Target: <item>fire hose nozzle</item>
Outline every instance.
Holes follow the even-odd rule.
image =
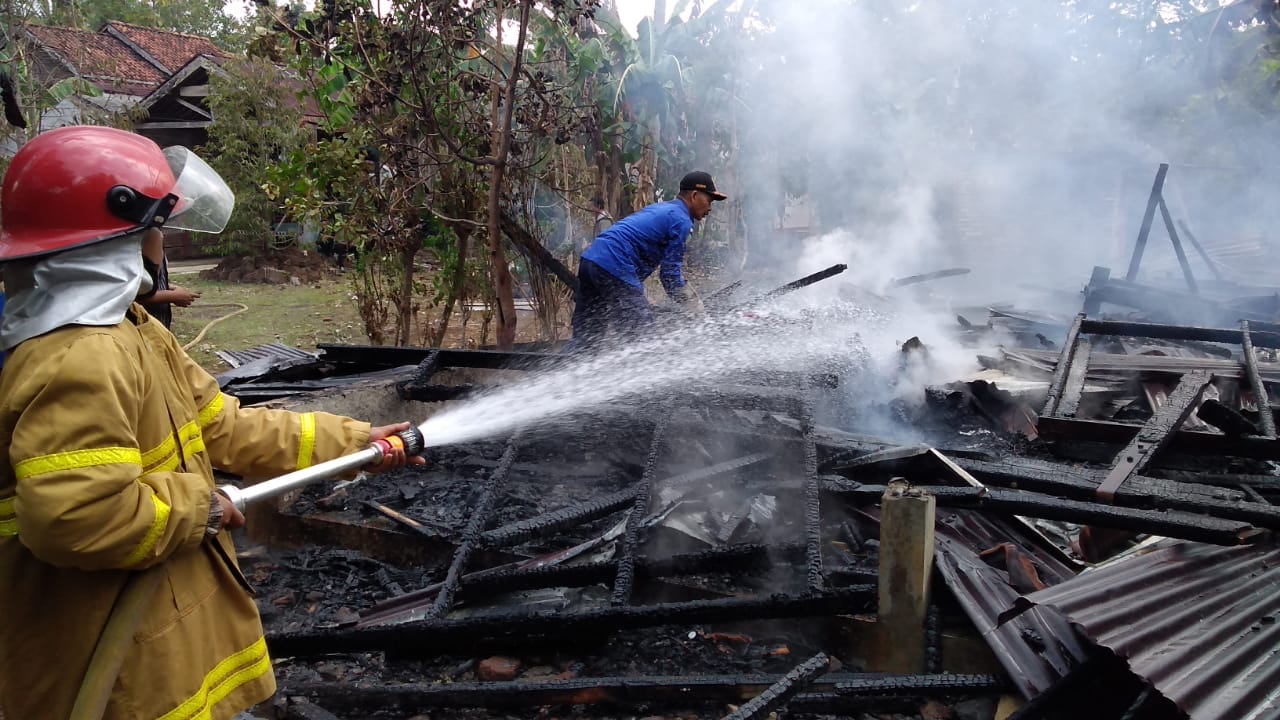
[[[227,485],[219,486],[218,491],[228,498],[237,509],[244,512],[249,504],[262,500],[277,497],[292,490],[352,471],[381,464],[388,453],[395,449],[403,449],[407,456],[420,456],[425,449],[425,438],[419,428],[412,428],[380,440],[374,441],[365,449],[266,481],[243,488]]]

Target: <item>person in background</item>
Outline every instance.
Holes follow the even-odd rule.
[[[229,531],[244,524],[244,517],[214,484],[214,468],[246,477],[269,477],[339,457],[408,428],[408,423],[379,426],[335,415],[240,407],[134,299],[155,284],[142,262],[142,237],[166,227],[218,233],[230,215],[235,198],[217,173],[184,147],[161,148],[143,136],[107,127],[71,126],[37,135],[13,156],[0,188],[0,256],[8,295],[0,322],[0,348],[10,353],[0,380],[0,585],[0,718],[67,718],[85,680],[102,678],[104,666],[91,663],[97,650],[122,658],[119,672],[106,672],[106,720],[167,717],[224,720],[271,697],[276,686],[251,586],[239,568]],[[408,462],[403,450],[390,449],[376,471],[395,470]],[[144,569],[158,580],[154,594],[134,594]],[[141,613],[134,617],[125,598],[142,598]],[[114,636],[121,643],[98,648]]]
[[[644,293],[643,281],[659,268],[663,287],[671,298],[693,310],[701,311],[701,302],[683,278],[682,268],[687,240],[695,223],[709,215],[712,202],[726,199],[726,195],[717,191],[712,177],[706,172],[694,171],[684,176],[679,185],[679,194],[675,199],[650,205],[603,230],[582,256],[577,275],[579,282],[572,319],[573,339],[570,347],[575,350],[592,346],[611,327],[624,335],[632,335],[652,322],[652,311]]]
[[[189,307],[201,294],[179,286],[170,286],[167,259],[164,249],[164,233],[157,229],[153,229],[144,234],[142,248],[144,266],[148,274],[155,277],[155,284],[149,292],[139,295],[138,302],[143,305],[151,316],[159,321],[167,328],[172,328],[172,306]]]
[[[614,220],[612,216],[606,211],[603,197],[597,194],[591,198],[591,203],[594,213],[594,220],[592,238],[596,237],[613,225]]]

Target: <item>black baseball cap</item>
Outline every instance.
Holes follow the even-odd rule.
[[[716,201],[728,199],[726,195],[717,191],[713,179],[709,173],[701,171],[694,171],[687,174],[682,178],[679,188],[681,192],[692,191],[698,191],[705,192],[710,195]]]

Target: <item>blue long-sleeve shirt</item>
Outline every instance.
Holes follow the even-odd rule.
[[[610,275],[636,288],[642,288],[644,279],[661,266],[660,279],[668,294],[675,297],[686,284],[682,274],[682,268],[686,244],[693,227],[693,221],[685,203],[678,198],[670,201],[654,204],[630,215],[603,231],[581,257],[593,262]]]

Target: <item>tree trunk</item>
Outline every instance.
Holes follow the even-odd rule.
[[[505,79],[505,89],[501,80],[503,5],[499,0],[497,7],[497,41],[494,45],[498,55],[494,78],[494,98],[491,110],[494,129],[493,145],[494,152],[488,199],[488,233],[490,262],[496,299],[495,303],[497,316],[496,345],[501,350],[510,350],[514,345],[517,327],[513,290],[513,282],[502,244],[500,217],[502,188],[510,147],[516,90],[527,32],[528,17],[532,0],[521,0],[518,35],[510,71]],[[500,94],[505,96],[499,101]]]
[[[413,290],[414,262],[417,252],[417,248],[409,245],[401,249],[402,274],[397,303],[399,314],[397,321],[396,338],[397,345],[406,346],[411,342],[414,294]]]
[[[655,116],[646,123],[645,144],[641,151],[641,157],[639,165],[639,175],[636,195],[633,199],[633,211],[639,211],[656,200],[656,186],[658,157],[657,148],[661,140],[661,127],[660,120]]]
[[[578,285],[577,278],[571,270],[558,260],[526,229],[514,217],[503,211],[500,215],[500,221],[503,232],[515,243],[523,247],[527,250],[531,260],[536,262],[547,272],[555,276],[572,292],[576,292]]]

